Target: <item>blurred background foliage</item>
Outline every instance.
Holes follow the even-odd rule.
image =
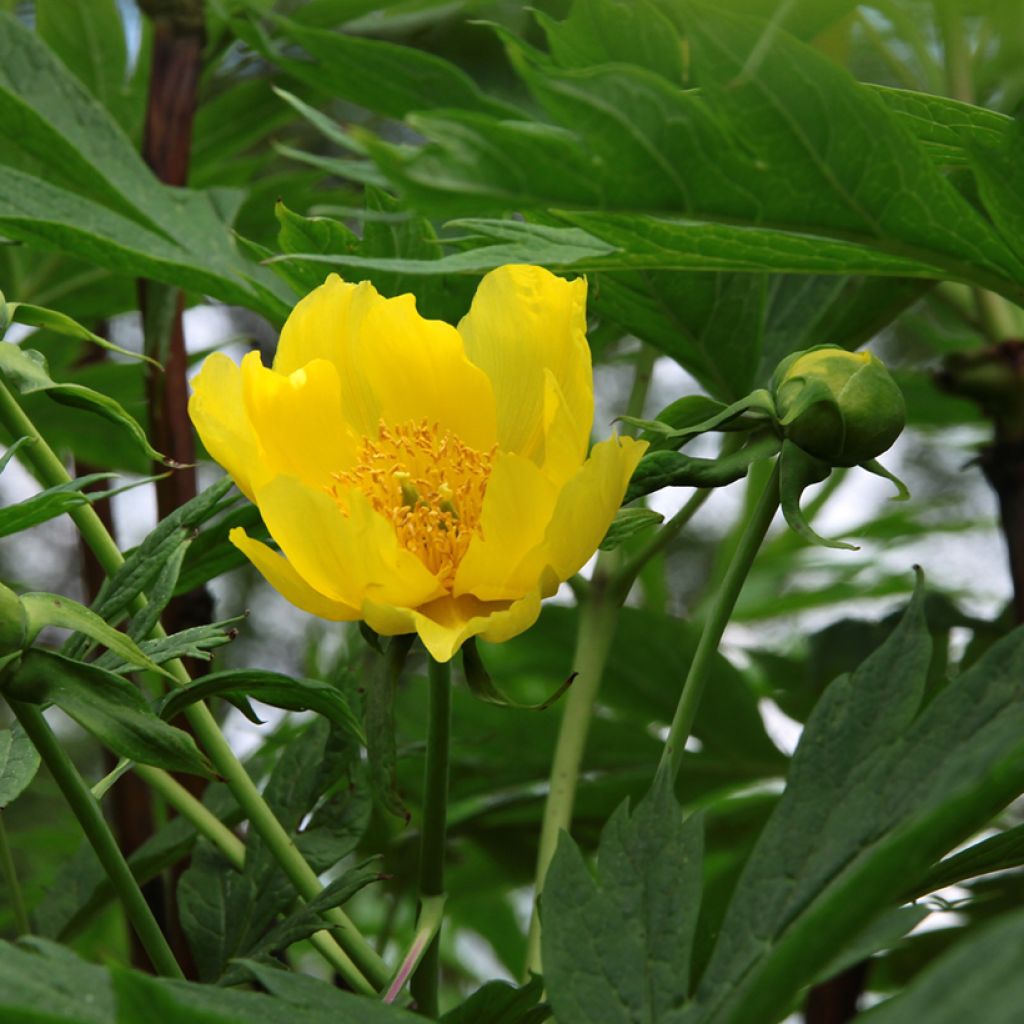
[[[1024,7],[1016,0],[726,1],[719,7],[768,18],[818,51],[814,84],[785,77],[788,43],[781,37],[744,64],[688,4],[665,0],[580,1],[438,0],[207,0],[187,189],[160,184],[140,159],[153,34],[150,19],[129,0],[0,2],[0,286],[9,300],[56,308],[129,348],[142,349],[136,276],[186,288],[189,360],[215,348],[272,350],[289,306],[330,272],[371,280],[385,295],[413,291],[423,314],[457,322],[485,270],[518,260],[588,277],[600,436],[621,413],[652,415],[684,393],[731,401],[764,382],[782,355],[811,344],[870,345],[893,367],[908,402],[909,426],[892,459],[914,494],[910,503],[889,506],[881,488],[839,473],[811,499],[817,530],[861,544],[858,554],[811,548],[790,532],[773,533],[746,586],[686,755],[678,794],[686,808],[705,808],[708,833],[701,928],[713,935],[738,873],[778,795],[799,730],[826,685],[880,644],[913,587],[913,560],[929,573],[934,688],[972,662],[1013,623],[996,500],[978,468],[979,450],[1010,423],[1001,387],[1019,403],[1020,371],[1006,342],[1021,336],[1022,261],[1017,121],[1024,84]],[[446,980],[451,993],[521,971],[539,820],[559,710],[536,714],[480,704],[461,688],[455,698]],[[618,628],[584,764],[573,835],[588,850],[621,799],[646,791],[710,595],[720,580],[759,476],[721,492],[642,572]],[[359,636],[286,611],[225,544],[226,526],[209,526],[186,557],[182,591],[214,579],[217,619],[252,609],[248,622],[217,666],[257,665],[328,681],[362,702],[377,660]],[[120,919],[86,882],[97,877],[47,777],[4,813],[28,898],[43,932],[98,960],[129,956]],[[425,709],[420,665],[395,693],[395,790],[373,803],[356,855],[382,853],[386,879],[357,896],[352,916],[388,950],[405,949],[413,930],[415,835],[418,796]],[[881,993],[905,985],[941,950],[1020,896],[1017,868],[946,892],[956,907],[876,960],[867,987]],[[526,635],[483,652],[492,677],[518,700],[541,701],[570,671],[577,616],[567,591]],[[149,463],[114,424],[31,395],[24,406],[49,440],[81,464],[138,477]],[[87,344],[23,328],[56,379],[77,381],[113,397],[144,423],[149,412],[142,363],[86,357]],[[73,535],[57,521],[2,542],[0,576],[70,595],[84,595]],[[259,709],[268,720],[256,729],[228,709],[229,728],[262,778],[309,740],[309,717]],[[819,165],[779,140],[776,103],[794,104],[794,138],[842,119],[835,146],[816,138]],[[144,488],[114,502],[115,523],[126,546],[144,536],[152,499]],[[96,778],[102,765],[92,740],[67,730],[77,760]],[[670,514],[690,493],[663,492],[653,506]],[[12,467],[0,482],[8,501],[25,492]],[[966,371],[996,366],[996,394]],[[891,89],[929,93],[937,106],[909,103]],[[1004,831],[1021,821],[1013,806],[991,826]],[[887,113],[878,126],[854,127],[867,110]],[[292,810],[303,819],[323,797],[316,792]],[[627,557],[650,538],[638,536],[614,557]],[[974,117],[948,98],[995,112]],[[873,88],[854,91],[840,67]],[[0,904],[0,929],[13,925],[7,904]],[[758,161],[776,143],[778,163]]]

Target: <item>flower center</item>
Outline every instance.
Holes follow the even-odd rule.
[[[338,487],[355,487],[365,494],[375,510],[393,523],[399,542],[417,557],[450,590],[459,564],[474,534],[481,533],[480,518],[495,449],[485,453],[468,447],[455,434],[425,420],[389,427],[381,421],[377,439],[363,438],[354,467],[331,475],[338,482],[328,489],[344,512],[346,508]]]

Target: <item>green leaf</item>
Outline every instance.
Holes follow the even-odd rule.
[[[137,277],[142,273],[174,285],[190,287],[263,311],[273,311],[254,281],[273,284],[272,276],[240,257],[210,195],[162,185],[147,167],[134,144],[107,111],[57,59],[41,39],[8,13],[0,13],[0,134],[6,137],[6,150],[34,157],[33,175],[8,167],[0,168],[0,223],[8,235],[79,254],[85,259]]]
[[[857,84],[831,60],[779,32],[754,67],[748,58],[762,38],[763,24],[688,0],[684,7],[693,53],[694,71],[707,103],[735,141],[742,138],[746,150],[769,164],[758,194],[764,204],[763,215],[777,224],[795,224],[858,238],[881,249],[899,246],[908,254],[928,252],[927,262],[939,257],[947,271],[971,262],[1014,280],[1020,280],[1022,266],[991,229],[932,164],[925,153],[873,93]],[[720,202],[709,196],[722,213],[726,203],[738,214],[742,205],[726,192]]]
[[[902,903],[908,879],[923,877],[933,862],[988,822],[1024,785],[1022,672],[1024,668],[1024,633],[1019,631],[994,645],[985,656],[921,706],[931,653],[920,588],[905,617],[886,642],[851,675],[833,682],[813,712],[792,762],[786,793],[763,831],[738,884],[692,1008],[681,1020],[751,1024],[784,1016],[798,990],[882,910]]]
[[[330,929],[330,924],[322,916],[325,912],[343,904],[368,885],[381,880],[380,865],[374,860],[347,871],[327,885],[314,900],[301,906],[276,924],[245,951],[245,960],[262,960],[272,964],[273,955],[325,928]],[[245,978],[245,970],[233,963],[222,976],[221,984],[236,984]]]
[[[8,806],[29,786],[39,767],[40,757],[34,746],[25,734],[19,723],[15,723],[12,728],[0,730],[0,812]]]
[[[101,968],[86,963],[61,946],[37,938],[31,940],[31,947],[3,942],[0,947],[0,1020],[6,1024],[38,1023],[53,1021],[62,1024],[115,1024],[114,1000],[107,972]]]
[[[20,395],[44,393],[54,401],[93,412],[122,428],[148,458],[171,465],[163,456],[150,446],[142,427],[119,403],[100,392],[75,383],[60,383],[51,379],[45,359],[37,352],[24,350],[13,344],[0,342],[0,372],[8,384]]]
[[[207,674],[188,685],[169,693],[160,704],[159,713],[166,720],[171,720],[187,706],[212,696],[229,697],[248,697],[276,707],[294,711],[314,711],[323,716],[361,743],[366,743],[362,727],[341,690],[331,684],[311,679],[298,679],[277,673],[255,669],[239,669]]]
[[[703,821],[696,816],[685,823],[666,776],[659,775],[650,793],[630,815],[624,804],[609,821],[601,836],[595,882],[571,839],[564,832],[547,875],[541,901],[544,979],[556,1018],[578,1024],[621,1024],[661,1020],[688,996],[690,958],[700,899]]]
[[[996,111],[936,95],[907,90],[868,85],[867,88],[874,92],[921,143],[935,160],[945,166],[970,164],[970,148],[977,144],[1000,147],[1013,127],[1013,119]]]
[[[93,605],[93,610],[107,622],[116,623],[140,593],[145,593],[159,576],[166,562],[174,558],[178,548],[186,543],[193,530],[237,499],[225,497],[234,485],[226,476],[165,517],[141,543],[126,555],[124,563],[103,585]],[[65,653],[78,657],[87,649],[87,645],[73,638],[65,648]]]
[[[108,906],[118,897],[89,842],[83,840],[71,856],[63,859],[52,886],[33,910],[33,922],[37,934],[70,943]],[[195,828],[181,816],[169,820],[126,858],[140,885],[144,885],[190,854],[198,837]],[[226,825],[234,828],[242,819],[242,813],[224,783],[211,783],[203,790],[202,803]]]
[[[1013,1024],[1019,1017],[1020,1006],[1024,1000],[1024,974],[1020,971],[1017,953],[1024,938],[1024,913],[1017,911],[1002,917],[995,922],[958,942],[950,951],[930,965],[914,979],[907,990],[864,1014],[865,1024],[915,1024],[924,1020],[931,1024],[955,1024],[968,1020],[982,1020],[989,1024]]]
[[[174,659],[186,657],[207,661],[211,658],[209,651],[231,642],[238,635],[237,624],[245,619],[244,615],[231,619],[188,628],[165,637],[141,641],[138,646],[149,659],[159,665]],[[128,670],[128,665],[108,651],[97,659],[94,663],[111,671],[122,673]]]
[[[275,63],[318,89],[390,117],[401,119],[411,112],[439,107],[481,111],[503,117],[517,114],[516,108],[486,97],[459,67],[423,50],[304,26],[293,20],[277,17],[274,21],[285,36],[305,49],[315,62],[309,63],[274,56]]]
[[[293,737],[276,764],[263,794],[267,802],[316,872],[327,871],[355,848],[367,826],[370,806],[366,796],[359,751],[346,734],[331,729],[319,718]],[[289,911],[296,897],[291,884],[254,829],[247,834],[244,872],[238,873],[208,843],[199,843],[191,864],[179,883],[178,894],[182,923],[204,980],[220,979],[231,960],[255,951],[279,914]],[[302,833],[298,825],[312,812],[311,818]],[[340,883],[331,896],[339,894],[344,886]]]
[[[112,343],[89,330],[70,317],[58,311],[34,305],[18,302],[4,302],[4,294],[0,291],[0,337],[6,326],[13,322],[45,329],[61,335],[88,341],[106,350],[115,352],[134,360],[142,360],[158,365],[147,357]]]
[[[664,516],[656,511],[645,508],[625,508],[618,511],[604,538],[599,546],[600,550],[613,550],[635,536],[648,530],[664,521]]]
[[[0,458],[0,474],[4,471],[11,460],[23,446],[34,443],[34,439],[26,436],[12,439],[12,443],[7,446],[5,451]]]
[[[8,536],[57,517],[69,511],[116,492],[86,492],[85,488],[94,483],[110,478],[115,474],[98,473],[85,476],[43,491],[25,500],[0,508],[0,537]]]
[[[125,679],[92,665],[71,660],[54,653],[30,648],[5,680],[4,692],[17,699],[39,703],[51,702],[59,707],[116,754],[144,764],[151,764],[167,770],[209,776],[211,769],[190,735],[163,722],[151,709],[139,691]]]
[[[1019,825],[982,840],[935,865],[919,883],[915,884],[913,894],[915,898],[981,875],[1017,867],[1024,863],[1024,825]]]
[[[124,28],[116,0],[97,0],[86,8],[82,5],[67,5],[57,0],[35,0],[36,31],[50,48],[107,110],[111,112],[126,131],[130,131],[133,106],[128,79],[128,62]]]
[[[790,233],[783,230],[725,224],[706,224],[631,214],[562,210],[558,216],[626,252],[633,266],[647,265],[682,270],[772,271],[826,274],[885,274],[899,276],[944,277],[947,271],[935,263],[874,248],[868,244]]]
[[[682,84],[684,78],[682,41],[677,30],[670,20],[650,0],[575,0],[565,21],[557,22],[540,10],[535,13],[544,30],[552,57],[561,67],[572,68],[614,62],[634,64],[656,72],[675,84]]]
[[[470,996],[467,1000],[441,1017],[441,1024],[540,1024],[550,1018],[550,1009],[541,1001],[543,997],[543,978],[533,975],[528,983],[519,988],[502,981],[488,982]]]
[[[668,486],[680,486],[704,488],[724,486],[744,478],[753,462],[773,457],[779,451],[779,440],[772,435],[751,442],[737,452],[714,459],[694,457],[675,451],[655,451],[644,455],[633,474],[624,500],[628,502]]]
[[[111,652],[131,666],[150,670],[169,678],[174,678],[143,653],[131,638],[111,626],[93,611],[66,597],[47,593],[29,593],[22,595],[21,601],[28,621],[28,641],[32,642],[42,628],[49,626],[74,630],[105,646]]]

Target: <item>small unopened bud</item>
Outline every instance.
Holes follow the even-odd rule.
[[[901,391],[882,362],[869,352],[850,352],[834,346],[820,346],[792,354],[779,364],[772,379],[772,389],[780,424],[786,437],[805,451],[835,466],[851,466],[871,461],[890,447],[902,431],[906,420],[905,404]]]

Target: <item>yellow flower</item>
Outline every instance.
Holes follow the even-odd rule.
[[[290,603],[331,620],[364,620],[383,636],[417,632],[434,659],[445,662],[473,635],[497,643],[532,626],[543,599],[590,558],[614,516],[645,444],[626,437],[598,443],[587,457],[593,414],[593,380],[585,329],[586,281],[567,282],[536,266],[506,266],[486,275],[459,327],[421,318],[411,294],[385,300],[369,283],[348,284],[335,275],[299,302],[284,325],[272,370],[250,352],[239,366],[222,354],[209,356],[196,380],[189,412],[207,449],[258,507],[280,553],[235,528],[230,538]]]

